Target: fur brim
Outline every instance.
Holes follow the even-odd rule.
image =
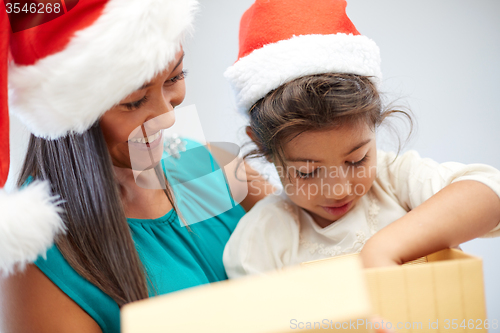
[[[57,206],[57,198],[50,195],[49,185],[45,182],[34,182],[22,190],[7,194],[4,190],[0,190],[0,274],[8,275],[18,270],[23,270],[27,264],[34,262],[40,255],[45,256],[46,250],[52,246],[56,235],[65,231],[64,224],[59,215],[61,208]]]
[[[241,113],[246,114],[254,103],[262,98],[269,92],[284,84],[302,76],[325,73],[349,73],[367,76],[371,76],[374,83],[378,86],[382,78],[380,63],[380,52],[376,43],[365,36],[357,35],[351,35],[339,33],[334,35],[305,35],[295,36],[290,39],[267,45],[238,60],[235,64],[227,69],[224,75],[229,81],[235,91],[237,108]]]
[[[100,17],[90,26],[76,33],[64,50],[42,59],[30,66],[12,66],[9,70],[10,110],[16,114],[32,133],[39,137],[54,139],[61,137],[70,132],[81,133],[88,129],[105,112],[167,67],[180,49],[184,35],[190,31],[197,1],[193,0],[110,0]]]

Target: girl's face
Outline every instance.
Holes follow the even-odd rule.
[[[183,65],[184,54],[182,49],[167,68],[142,87],[125,98],[118,104],[105,113],[101,118],[100,123],[109,152],[114,166],[124,168],[143,169],[150,168],[152,160],[159,161],[163,150],[163,140],[161,130],[173,126],[175,119],[173,109],[183,101],[185,96],[185,89]],[[131,152],[133,160],[131,163]]]
[[[295,204],[309,212],[319,226],[324,228],[348,213],[362,196],[368,192],[376,176],[376,168],[377,162],[375,132],[363,121],[352,124],[347,124],[341,127],[323,131],[307,131],[293,138],[283,146],[285,159],[286,167],[277,165],[285,193]]]

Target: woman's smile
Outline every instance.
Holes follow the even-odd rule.
[[[162,141],[163,143],[163,137],[162,132],[161,130],[156,133],[145,138],[143,137],[135,138],[128,139],[129,149],[137,149],[142,150],[153,149],[159,146]]]

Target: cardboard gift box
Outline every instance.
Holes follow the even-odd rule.
[[[478,332],[486,332],[491,323],[487,322],[483,277],[482,260],[455,249],[446,249],[401,266],[371,269],[366,269],[365,274],[374,313],[389,321],[398,332]],[[305,265],[323,264],[328,261],[333,262],[338,258],[332,258],[303,263]]]
[[[261,276],[252,276],[205,285],[128,304],[121,309],[121,324],[123,333],[189,332],[238,333],[294,332],[312,327],[311,332],[334,328],[336,322],[347,327],[359,324],[359,329],[355,332],[370,332],[363,324],[372,312],[361,264],[358,258],[350,257],[331,262],[319,263],[305,267],[295,267]]]
[[[253,276],[201,286],[129,304],[123,307],[121,313],[122,333],[186,332],[251,333],[339,330],[343,332],[370,332],[378,326],[370,320],[374,312],[384,319],[384,327],[391,326],[399,332],[467,332],[481,328],[481,332],[487,332],[483,277],[481,260],[457,250],[447,249],[401,266],[363,270],[358,255],[349,255],[304,263],[300,266],[260,276]]]

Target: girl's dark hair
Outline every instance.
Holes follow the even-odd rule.
[[[380,125],[387,116],[398,113],[408,117],[412,128],[412,119],[408,112],[396,110],[383,110],[381,97],[376,87],[369,77],[351,74],[328,73],[305,76],[284,84],[269,93],[263,98],[253,105],[249,112],[250,118],[250,128],[254,142],[257,148],[246,154],[245,158],[263,157],[269,160],[275,158],[284,166],[283,143],[305,131],[321,131],[341,126],[345,124],[360,121],[364,121],[374,129]]]
[[[83,134],[72,134],[56,140],[47,140],[31,136],[27,154],[18,183],[20,187],[30,178],[50,181],[52,193],[59,195],[63,202],[61,205],[64,211],[61,216],[67,228],[67,235],[60,235],[56,240],[56,245],[69,264],[82,276],[115,300],[119,306],[148,297],[147,277],[134,244],[123,208],[118,186],[114,176],[111,159],[100,127],[98,123]],[[171,196],[165,191],[171,203]]]

